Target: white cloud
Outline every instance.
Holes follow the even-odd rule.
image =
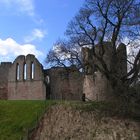
[[[40,40],[44,38],[46,34],[46,32],[40,29],[34,29],[31,33],[31,35],[25,37],[24,40],[26,43],[32,42],[32,41],[36,40]]]
[[[10,57],[15,57],[19,55],[23,55],[32,54],[36,55],[36,57],[42,56],[43,54],[43,53],[35,48],[37,47],[31,44],[21,44],[17,43],[14,39],[10,38],[8,38],[5,40],[0,39],[0,56],[1,60],[0,61],[3,61],[4,59],[4,62],[7,58],[8,61]]]
[[[35,10],[34,4],[34,0],[0,0],[0,4],[3,4],[9,8],[11,7],[16,9],[14,10],[17,10],[21,12],[26,13],[31,16],[34,16],[35,12],[34,10]]]

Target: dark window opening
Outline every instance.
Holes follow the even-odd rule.
[[[47,74],[46,79],[46,83],[49,84],[50,84],[50,78]]]
[[[20,71],[19,64],[17,62],[16,69],[16,80],[19,80],[20,78]]]
[[[27,66],[25,62],[24,67],[24,73],[23,71],[24,74],[23,75],[25,81],[27,78]]]
[[[35,71],[34,63],[32,61],[31,66],[31,79],[34,79]]]

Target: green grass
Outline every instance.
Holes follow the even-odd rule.
[[[52,104],[52,101],[45,101],[47,102],[41,101],[0,101],[0,140],[19,140],[27,135],[27,130],[32,128],[35,127],[36,124],[38,119],[42,116],[45,110],[45,108]]]
[[[32,129],[33,128],[37,125],[37,121],[43,116],[45,110],[48,110],[48,107],[55,104],[57,105],[70,106],[74,109],[84,111],[94,111],[104,116],[116,116],[120,117],[123,116],[134,119],[138,119],[140,121],[140,111],[140,106],[136,107],[136,106],[132,107],[134,106],[127,107],[128,111],[126,112],[125,108],[124,108],[119,104],[104,102],[90,102],[70,101],[62,101],[58,100],[60,101],[0,101],[0,140],[21,140],[21,138],[26,138],[27,134],[27,131]]]

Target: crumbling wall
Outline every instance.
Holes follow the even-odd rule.
[[[8,95],[8,76],[9,70],[12,64],[11,62],[2,62],[0,65],[0,99],[7,99]]]
[[[35,57],[34,55],[30,55],[30,54],[25,57],[26,56],[22,55],[18,56],[13,63],[9,73],[8,80],[8,99],[12,99],[17,100],[15,99],[26,100],[26,99],[33,100],[39,100],[44,99],[46,98],[46,94],[44,80],[43,68],[41,64],[39,62]]]
[[[82,48],[84,69],[84,75],[80,72],[73,66],[68,68],[64,68],[60,67],[52,68],[46,71],[35,57],[36,56],[30,54],[26,56],[22,55],[18,56],[13,63],[1,63],[0,68],[0,99],[32,99],[30,100],[37,99],[44,99],[48,98],[53,99],[76,100],[81,100],[84,93],[86,98],[86,99],[93,100],[109,100],[113,99],[112,90],[110,83],[104,74],[97,69],[97,64],[102,70],[102,65],[98,59],[93,55],[93,50],[89,48]],[[116,65],[117,67],[116,75],[120,77],[125,76],[127,72],[127,65],[126,58],[127,60],[126,50],[126,46],[121,43],[117,49],[117,62],[114,64],[112,43],[108,42],[103,42],[103,48],[104,50],[103,59],[109,71],[111,72],[113,66]],[[100,51],[101,47],[100,45],[95,45],[95,52],[98,56],[101,52]]]
[[[112,90],[110,83],[102,73],[98,71],[99,72],[96,72],[92,75],[85,75],[83,87],[83,93],[85,94],[87,102],[89,100],[103,101],[101,100],[111,100],[113,99]]]
[[[92,75],[95,69],[93,61],[93,52],[92,48],[84,47],[82,49],[82,59],[84,67],[84,71],[85,75]]]
[[[48,73],[49,73],[50,81],[50,99],[55,99],[72,100],[81,100],[82,96],[83,76],[76,68],[72,67],[68,68],[57,67],[55,68],[51,68]]]
[[[113,91],[112,87],[110,82],[102,72],[97,68],[96,69],[97,65],[100,69],[103,69],[102,63],[93,55],[89,60],[89,53],[94,50],[87,48],[83,50],[83,60],[86,65],[89,65],[85,67],[90,67],[87,69],[85,69],[85,73],[83,85],[83,93],[84,93],[87,100],[111,100],[114,98]],[[126,52],[126,48],[124,44],[120,44],[117,50],[117,58],[116,63],[114,62],[113,49],[111,42],[104,42],[102,48],[101,47],[99,44],[95,46],[95,52],[97,56],[99,56],[101,52],[100,50],[103,49],[104,51],[102,58],[109,72],[112,72],[112,68],[115,64],[117,66],[116,75],[117,76],[122,76],[126,74],[127,72],[127,63],[126,58],[127,60]]]
[[[120,77],[126,76],[127,72],[127,53],[125,44],[122,43],[118,46],[117,51],[117,59],[118,61],[117,66],[118,70],[117,70],[119,78]]]

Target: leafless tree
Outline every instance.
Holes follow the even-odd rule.
[[[48,54],[46,59],[46,63],[51,63],[52,66],[61,66],[66,68],[71,65],[74,65],[78,68],[76,69],[81,69],[83,67],[81,55],[81,49],[78,44],[77,46],[76,44],[69,41],[70,42],[63,40],[59,40],[54,44],[53,49],[50,50]]]
[[[138,0],[85,0],[85,2],[84,6],[80,9],[78,14],[73,18],[71,22],[70,22],[66,31],[66,34],[68,41],[66,44],[61,43],[61,45],[65,48],[66,48],[65,52],[67,52],[66,54],[72,53],[74,52],[69,49],[71,48],[89,46],[93,48],[93,54],[100,62],[102,66],[102,70],[99,68],[105,75],[110,82],[118,88],[117,85],[121,82],[123,86],[123,87],[127,87],[133,84],[134,81],[139,77],[140,69],[140,13],[140,1]],[[123,42],[126,37],[129,42],[126,47],[131,47],[132,50],[137,46],[137,51],[135,52],[135,56],[132,61],[128,60],[128,63],[132,64],[128,72],[125,76],[119,78],[119,80],[117,76],[113,76],[116,74],[116,69],[117,69],[115,65],[114,66],[111,71],[107,68],[106,63],[103,59],[103,56],[105,52],[103,45],[104,41],[108,41],[112,43],[113,51],[113,60],[114,64],[116,64],[117,60],[117,48],[119,43]],[[95,49],[95,44],[100,44],[100,56],[96,54]],[[64,59],[63,55],[63,51],[61,51],[59,61],[61,57],[63,59]],[[73,57],[70,57],[69,63],[70,62],[72,61]],[[80,56],[77,52],[78,56],[73,58],[78,58]],[[134,45],[134,41],[137,41],[137,45],[135,43]],[[50,54],[49,52],[48,56],[52,56]],[[69,43],[72,45],[68,45]],[[70,47],[66,47],[67,45]],[[54,50],[51,51],[54,52]],[[47,60],[49,60],[48,57]],[[49,61],[52,62],[54,61]]]

